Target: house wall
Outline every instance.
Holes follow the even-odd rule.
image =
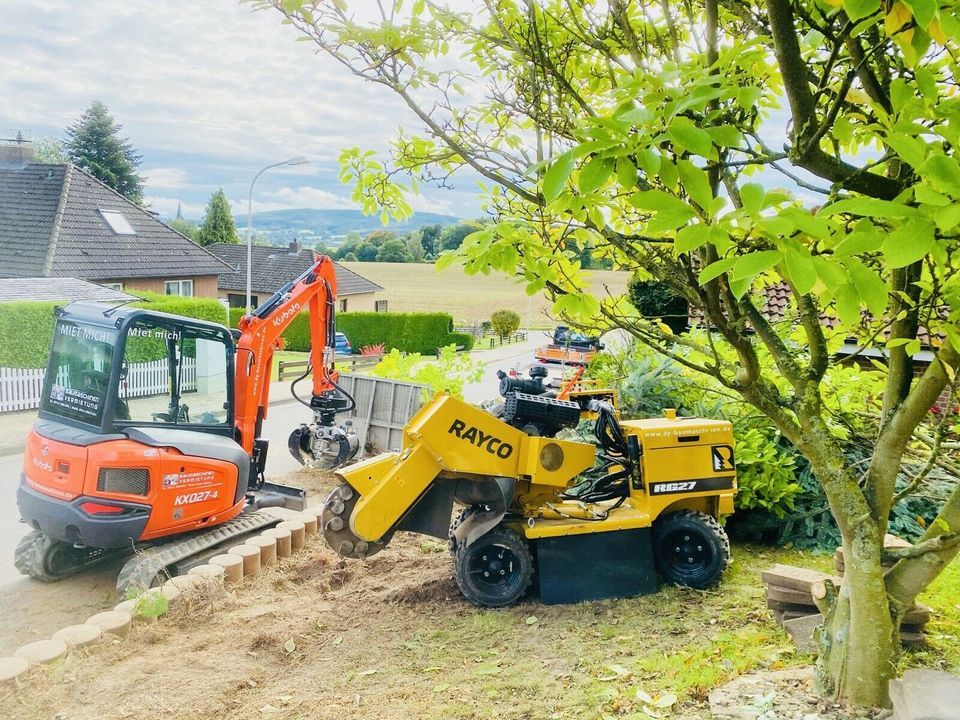
[[[135,278],[119,280],[115,279],[101,280],[94,280],[93,282],[107,284],[119,282],[123,284],[123,290],[129,292],[140,290],[164,294],[165,290],[165,282],[173,280],[193,280],[193,297],[218,298],[218,292],[217,283],[218,275],[207,275],[205,276],[193,276],[158,278]]]

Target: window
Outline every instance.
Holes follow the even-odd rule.
[[[93,425],[100,425],[108,397],[112,355],[116,339],[115,329],[62,320],[57,322],[46,377],[45,389],[41,403],[41,411]]]
[[[388,300],[375,300],[375,312],[388,312]]]
[[[342,312],[347,312],[348,306],[348,299],[346,298],[341,298],[340,301],[340,306],[339,311]]]
[[[224,425],[229,422],[228,403],[228,347],[225,337],[216,331],[186,326],[160,318],[147,317],[136,321],[128,330],[121,369],[115,423]]]
[[[122,282],[106,282],[104,283],[99,283],[102,287],[118,291],[123,291],[124,287]]]
[[[193,280],[189,279],[184,280],[165,281],[165,294],[168,295],[189,296],[193,296]]]
[[[230,308],[246,308],[246,295],[241,293],[228,293],[227,300]],[[255,294],[251,294],[251,307],[254,309],[258,307],[258,296]]]
[[[135,231],[126,218],[120,211],[108,210],[100,209],[100,213],[109,226],[116,234],[123,235],[136,235]]]

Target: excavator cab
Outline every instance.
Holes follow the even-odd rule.
[[[229,437],[233,436],[234,340],[223,326],[136,308],[111,308],[86,303],[75,303],[58,310],[39,418],[102,435],[124,432],[133,427],[166,427],[191,430]]]

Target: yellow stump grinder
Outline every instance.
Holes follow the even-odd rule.
[[[541,601],[549,604],[644,594],[657,590],[657,570],[667,581],[701,589],[717,583],[730,558],[730,544],[718,520],[732,512],[736,484],[732,428],[727,421],[679,417],[671,410],[662,418],[620,422],[611,402],[579,393],[572,401],[551,397],[540,373],[530,379],[502,377],[500,391],[504,401],[498,417],[440,392],[405,425],[403,446],[338,471],[339,484],[327,498],[321,520],[325,539],[341,556],[364,559],[384,548],[397,530],[448,538],[456,581],[465,598],[480,606],[498,607],[517,602],[536,580]],[[557,438],[559,431],[576,428],[582,420],[593,419],[596,443]],[[464,507],[450,524],[454,503]]]

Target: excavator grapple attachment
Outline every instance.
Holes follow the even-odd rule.
[[[333,427],[302,424],[289,435],[288,448],[292,456],[302,465],[327,470],[337,469],[355,456],[360,448],[358,438],[352,428],[344,426]]]

